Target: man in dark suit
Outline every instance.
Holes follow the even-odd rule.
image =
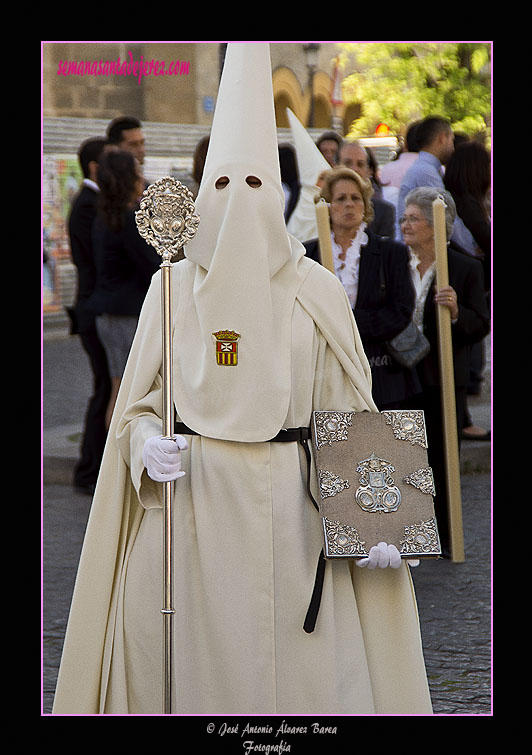
[[[78,279],[77,297],[72,315],[73,323],[72,332],[79,334],[83,347],[89,358],[94,380],[93,394],[89,402],[86,417],[80,458],[74,472],[74,486],[80,491],[92,494],[96,483],[107,434],[105,423],[105,414],[109,400],[111,384],[105,351],[97,334],[94,315],[86,304],[94,289],[96,277],[96,269],[92,247],[92,225],[96,215],[98,188],[96,181],[98,160],[107,142],[104,138],[90,138],[83,143],[77,153],[84,178],[81,188],[73,202],[68,222],[68,227],[72,260],[77,269]]]
[[[395,209],[394,205],[375,194],[371,198],[374,211],[374,218],[368,227],[370,231],[378,236],[394,239],[395,235]],[[344,142],[340,148],[339,153],[339,164],[343,165],[355,171],[365,179],[371,181],[371,174],[369,158],[364,146],[356,142]]]

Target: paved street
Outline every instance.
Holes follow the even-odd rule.
[[[417,595],[427,669],[435,715],[491,715],[491,526],[490,522],[491,502],[490,444],[465,442],[462,455],[462,484],[463,516],[466,562],[458,565],[447,560],[426,561],[412,571]],[[50,713],[76,569],[91,501],[89,496],[76,493],[70,485],[73,463],[77,456],[84,414],[91,391],[91,378],[88,361],[77,337],[47,338],[45,333],[43,352],[43,690],[42,714]],[[471,397],[469,404],[475,422],[489,429],[491,420],[488,379],[481,397]]]

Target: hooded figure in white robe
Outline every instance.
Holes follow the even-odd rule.
[[[315,198],[320,193],[317,185],[320,175],[325,171],[329,171],[331,167],[312,139],[310,135],[292,111],[287,107],[287,113],[293,138],[301,188],[298,200],[287,224],[288,232],[303,243],[318,236],[318,228],[317,224]]]
[[[174,667],[173,712],[180,714],[424,714],[432,712],[423,658],[416,603],[408,564],[396,569],[359,569],[349,560],[326,563],[321,604],[313,632],[302,628],[315,582],[317,561],[323,544],[320,518],[307,493],[307,457],[298,442],[269,442],[284,428],[310,427],[312,410],[377,411],[371,396],[371,375],[347,297],[338,279],[305,256],[303,246],[286,232],[276,138],[269,47],[266,43],[228,44],[203,179],[195,206],[201,221],[195,238],[186,245],[185,258],[173,265],[173,393],[177,419],[196,433],[187,435],[188,449],[181,452],[181,468],[186,474],[174,482]],[[162,485],[149,477],[141,459],[146,440],[161,434],[161,363],[160,276],[157,272],[147,295],[114,413],[80,560],[54,703],[53,714],[156,714],[162,711]],[[232,333],[230,358],[220,356],[216,334]],[[311,484],[315,498],[317,490],[314,470]]]

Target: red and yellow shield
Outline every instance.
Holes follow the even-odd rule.
[[[215,340],[216,346],[216,359],[218,365],[227,366],[233,366],[238,364],[238,340],[241,335],[231,330],[220,330],[212,334]]]

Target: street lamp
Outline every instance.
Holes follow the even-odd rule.
[[[314,75],[316,71],[318,63],[318,57],[320,46],[318,43],[308,43],[303,45],[306,61],[306,65],[309,73],[308,84],[310,95],[310,108],[308,122],[309,127],[314,127],[314,102],[313,83]]]

